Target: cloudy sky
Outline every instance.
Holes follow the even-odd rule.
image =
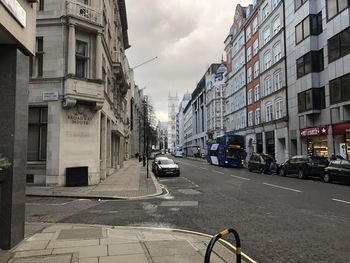
[[[128,31],[131,47],[126,53],[131,67],[138,65],[149,59],[157,56],[157,59],[135,69],[135,82],[141,88],[146,87],[145,92],[150,97],[155,109],[158,118],[162,121],[167,121],[167,99],[169,91],[173,95],[178,94],[180,100],[184,93],[193,91],[197,83],[204,74],[210,63],[219,63],[224,52],[224,41],[227,36],[232,23],[236,4],[247,5],[253,0],[126,0],[126,4],[129,30]]]

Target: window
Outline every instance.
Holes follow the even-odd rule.
[[[44,0],[39,0],[37,4],[37,10],[39,11],[43,11],[44,9]]]
[[[41,108],[29,108],[28,119],[28,142],[27,157],[28,161],[46,161],[47,137],[47,119],[48,117],[47,108]]]
[[[347,0],[326,0],[327,8],[326,7],[327,12],[327,16],[328,20],[329,20],[336,16],[337,15],[349,6],[349,4]]]
[[[350,27],[348,27],[348,28],[344,30],[330,39],[328,41],[328,57],[329,63],[334,61],[350,53]]]
[[[273,24],[273,36],[277,34],[280,30],[280,18],[278,15],[277,18],[274,19]]]
[[[263,8],[262,11],[262,21],[263,21],[268,17],[269,13],[269,7],[267,3]]]
[[[86,75],[87,68],[86,70],[87,64],[87,58],[88,60],[87,53],[87,43],[82,41],[76,41],[76,76],[79,77],[83,78],[86,77],[87,73]]]
[[[250,46],[247,50],[247,62],[250,61],[252,56],[251,57],[252,51],[251,53],[251,48]]]
[[[263,33],[263,37],[264,43],[265,45],[270,39],[270,28],[269,27],[265,28],[265,29]]]
[[[246,41],[248,41],[251,37],[251,26],[249,25],[246,29]]]
[[[325,107],[325,91],[324,87],[320,87],[322,88],[314,88],[298,93],[298,111],[299,113],[304,112],[310,110],[315,110],[324,109]]]
[[[307,17],[295,27],[295,32],[296,44],[300,43],[302,41],[311,35],[318,35],[323,32],[322,31],[322,14],[321,12],[318,14],[314,15],[310,15]]]
[[[260,98],[260,87],[258,84],[254,89],[254,99],[256,103]]]
[[[259,75],[259,61],[256,61],[254,65],[254,79],[258,77]]]
[[[252,104],[253,101],[252,98],[253,100],[252,95],[252,90],[251,88],[248,92],[247,96],[248,96],[247,100],[248,98],[248,105]]]
[[[350,99],[350,73],[339,78],[333,80],[329,82],[330,96],[330,103],[333,104],[344,101]]]
[[[266,76],[268,77],[265,77],[264,82],[264,96],[266,96],[272,93],[271,77],[270,76]]]
[[[264,66],[264,70],[268,69],[271,65],[271,53],[272,52],[269,51],[265,52],[265,53],[263,57]]]
[[[313,51],[309,52],[302,57],[298,59],[297,60],[297,78],[299,78],[311,72],[319,72],[323,71],[324,67],[323,60],[323,49],[322,49],[318,51]]]
[[[295,10],[299,9],[306,1],[307,3],[307,0],[294,0]]]
[[[275,119],[279,119],[283,117],[282,101],[282,99],[280,98],[278,99],[276,99],[275,104]]]
[[[281,0],[272,0],[272,7],[273,9],[277,6],[280,1]]]
[[[36,63],[35,67],[36,71],[36,76],[38,77],[42,77],[43,75],[43,53],[44,55],[43,46],[43,37],[37,37],[36,40],[36,57],[35,59]],[[33,72],[31,72],[31,75],[33,75]]]
[[[256,16],[253,21],[253,34],[255,34],[257,32],[258,28],[258,21]]]
[[[274,90],[276,91],[282,88],[282,70],[277,70],[274,74]]]
[[[247,83],[250,83],[252,80],[252,69],[250,66],[247,71]]]
[[[261,112],[260,114],[260,108],[257,108],[255,111],[255,125],[261,124],[260,123],[260,116]]]
[[[254,57],[258,52],[259,50],[259,46],[258,39],[256,39],[253,44],[253,53]]]
[[[281,43],[280,42],[276,43],[273,47],[273,63],[275,63],[281,59]]]
[[[265,107],[265,121],[268,122],[273,120],[273,107],[271,103],[267,103]]]
[[[251,110],[248,114],[248,126],[253,126],[253,113]]]

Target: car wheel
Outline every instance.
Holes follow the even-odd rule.
[[[261,173],[265,173],[265,168],[263,167],[261,168],[260,168],[259,172]]]
[[[305,175],[303,170],[301,169],[299,169],[298,174],[298,178],[301,179],[305,179]]]
[[[250,168],[247,169],[249,170],[247,171],[252,172],[252,169]]]
[[[325,173],[323,177],[324,182],[327,183],[331,183],[331,181],[329,173]]]
[[[280,173],[281,176],[286,176],[286,172],[285,172],[284,168],[281,168]]]

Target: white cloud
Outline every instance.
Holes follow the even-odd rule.
[[[167,121],[167,98],[169,91],[175,96],[176,90],[180,98],[187,91],[192,92],[200,79],[210,64],[219,62],[224,51],[224,42],[232,23],[236,4],[246,5],[252,2],[251,0],[231,1],[233,0],[148,0],[126,0],[129,30],[129,40],[132,47],[126,52],[131,66],[137,65],[157,55],[159,58],[150,63],[135,69],[135,82],[141,87],[147,87],[145,93],[151,97],[157,117],[163,121]]]

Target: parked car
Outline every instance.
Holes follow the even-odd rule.
[[[162,159],[158,159],[155,163],[154,173],[158,176],[167,175],[179,176],[180,174],[180,169],[178,163],[175,163],[172,159],[168,159],[160,158]]]
[[[156,169],[156,165],[159,160],[166,159],[168,160],[170,158],[163,156],[160,156],[156,157],[152,163],[152,171],[155,175],[156,170],[154,169]]]
[[[263,173],[274,173],[278,174],[279,170],[279,166],[278,165],[270,155],[266,154],[259,154],[253,153],[250,158],[248,162],[248,169],[250,172],[254,170]]]
[[[298,178],[303,179],[309,176],[316,176],[323,177],[323,176],[325,172],[325,168],[328,164],[328,160],[327,159],[323,157],[313,156],[293,156],[292,158],[281,165],[280,170],[280,175],[285,176],[288,174],[297,174]]]
[[[331,161],[328,167],[326,168],[325,169],[325,173],[323,177],[324,182],[329,183],[333,181],[338,181],[348,183],[350,183],[350,161],[346,160],[334,160],[336,161]]]

